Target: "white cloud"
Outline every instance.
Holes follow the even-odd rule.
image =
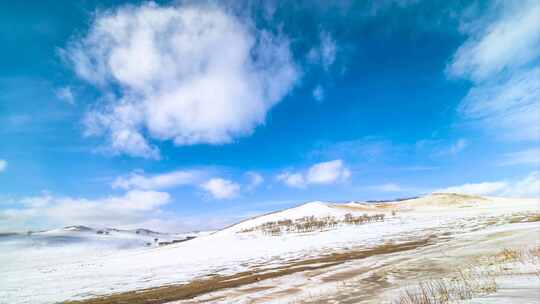
[[[320,64],[324,70],[328,71],[336,59],[337,48],[336,43],[332,36],[327,32],[322,31],[320,34],[320,44],[317,48],[312,48],[308,53],[307,57],[308,61],[314,64]]]
[[[500,82],[496,81],[481,84],[474,87],[470,90],[460,105],[459,110],[465,117],[481,122],[482,124],[492,130],[502,131],[498,135],[507,140],[540,140],[540,125],[537,118],[540,117],[540,67],[525,71],[521,71],[513,74],[506,80]]]
[[[499,73],[525,65],[538,56],[540,50],[540,3],[535,0],[525,0],[517,2],[511,2],[493,7],[491,15],[479,20],[477,24],[466,28],[469,38],[457,51],[449,67],[449,72],[454,75],[467,77],[476,82],[485,80]]]
[[[319,102],[321,102],[325,97],[325,93],[323,87],[319,85],[317,86],[316,86],[312,93],[315,100]]]
[[[218,199],[228,199],[233,198],[237,196],[240,190],[240,185],[236,183],[226,179],[218,178],[213,178],[200,185],[202,186],[200,187],[210,194],[213,198]]]
[[[305,181],[303,176],[304,175],[300,173],[284,172],[282,173],[277,175],[277,180],[282,182],[286,184],[288,186],[296,188],[301,188],[305,187]]]
[[[525,1],[515,2],[495,2],[487,17],[481,18],[465,27],[465,31],[469,38],[457,51],[447,70],[450,75],[466,78],[473,82],[473,86],[460,105],[459,110],[463,116],[477,122],[507,140],[540,140],[540,125],[537,120],[540,115],[540,69],[538,65],[540,57],[540,1]]]
[[[62,100],[72,105],[75,103],[74,96],[74,95],[70,87],[64,87],[57,89],[55,93],[58,99]]]
[[[171,172],[149,176],[136,172],[134,172],[126,176],[119,177],[114,180],[111,186],[114,188],[129,189],[140,189],[149,190],[164,189],[182,185],[193,185],[199,183],[201,179],[206,175],[205,172],[197,170],[179,170]]]
[[[326,32],[322,32],[320,36],[321,38],[321,46],[320,53],[321,57],[322,65],[324,69],[328,70],[333,63],[335,62],[337,49],[335,40],[334,40],[330,34]]]
[[[87,35],[70,46],[64,53],[80,77],[95,85],[111,98],[105,106],[97,105],[96,109],[88,113],[86,121],[87,135],[107,136],[110,152],[159,159],[159,151],[150,141],[172,140],[176,145],[206,144],[222,144],[252,133],[256,126],[263,123],[267,112],[291,90],[299,78],[300,72],[293,59],[287,38],[253,26],[249,20],[245,21],[217,6],[193,6],[163,7],[152,3],[136,7],[126,6],[116,10],[98,13]]]
[[[521,179],[512,181],[500,181],[476,183],[472,183],[435,190],[432,192],[445,193],[457,193],[477,195],[487,195],[511,197],[540,197],[540,172],[534,171]]]
[[[247,188],[249,190],[253,190],[264,182],[264,179],[262,175],[256,172],[247,172],[245,175],[248,177],[249,181]]]
[[[349,169],[345,167],[342,160],[336,160],[332,161],[324,162],[316,164],[309,168],[306,177],[307,182],[311,184],[328,184],[336,182],[342,180],[346,180],[350,177],[350,173]]]
[[[540,148],[533,148],[520,151],[508,153],[503,156],[503,160],[499,164],[503,166],[516,165],[527,165],[540,166]]]
[[[112,196],[95,199],[60,197],[56,197],[46,194],[39,196],[20,199],[21,208],[0,210],[0,225],[4,230],[17,229],[28,229],[37,223],[49,226],[84,225],[95,227],[122,227],[128,225],[136,225],[153,218],[160,218],[160,207],[171,202],[169,194],[163,192],[132,190],[120,196]]]
[[[0,172],[5,171],[7,167],[8,164],[6,160],[0,159]]]
[[[331,161],[318,163],[310,167],[305,173],[295,172],[285,172],[278,175],[277,180],[282,182],[291,187],[301,188],[311,184],[331,184],[348,180],[350,178],[351,174],[350,170],[344,165],[343,161],[338,159]]]

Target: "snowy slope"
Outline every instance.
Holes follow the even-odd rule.
[[[167,234],[144,230],[123,230],[110,228],[98,229],[82,226],[69,226],[67,227],[24,234],[17,233],[0,236],[0,272],[16,271],[27,265],[38,269],[49,267],[56,264],[61,264],[68,261],[82,261],[92,258],[101,258],[123,252],[159,247],[159,242],[170,242],[174,240],[183,240],[190,236],[197,236],[193,234]]]
[[[309,202],[296,207],[287,209],[280,211],[271,213],[246,220],[226,228],[221,231],[221,233],[235,233],[244,229],[252,228],[271,221],[288,220],[286,219],[294,220],[308,216],[314,216],[318,218],[329,216],[342,217],[347,213],[340,209],[333,207],[331,203],[327,203],[318,201],[313,202]]]
[[[190,241],[166,246],[134,247],[124,250],[103,250],[94,240],[132,240],[139,243],[141,235],[133,232],[111,231],[109,235],[99,235],[92,231],[55,231],[42,233],[50,237],[76,236],[85,240],[80,242],[69,242],[80,245],[66,246],[52,246],[45,244],[31,247],[17,246],[15,241],[0,241],[0,299],[6,303],[52,303],[70,299],[78,299],[99,295],[189,281],[200,276],[212,274],[230,274],[256,267],[278,265],[289,260],[321,255],[329,252],[376,245],[391,240],[419,237],[426,231],[449,229],[455,232],[454,224],[474,226],[479,217],[490,217],[519,212],[540,212],[540,200],[483,198],[481,203],[475,199],[452,195],[430,195],[420,199],[373,204],[358,202],[340,204],[313,202],[247,220],[212,234],[204,235]],[[287,219],[295,219],[307,216],[323,217],[327,216],[342,217],[347,213],[364,214],[384,213],[389,215],[384,222],[377,222],[361,225],[343,225],[329,230],[304,233],[293,233],[276,236],[267,236],[255,233],[237,233],[243,229],[256,226],[266,222]],[[390,215],[393,210],[399,211],[395,216]]]
[[[296,220],[301,218],[313,216],[316,218],[333,217],[339,220],[343,219],[346,214],[351,214],[357,216],[364,214],[371,215],[375,213],[387,213],[391,212],[391,209],[381,207],[375,204],[355,202],[351,202],[343,204],[330,203],[330,202],[315,201],[303,204],[296,207],[255,217],[230,226],[222,230],[220,233],[236,233],[242,230],[251,228],[270,222],[284,220]]]
[[[94,247],[116,249],[126,249],[157,245],[157,241],[171,241],[177,239],[184,239],[189,235],[195,234],[170,234],[157,232],[145,229],[126,230],[111,228],[98,229],[84,226],[69,226],[63,228],[34,232],[30,232],[26,234],[16,234],[11,237],[10,241],[15,242],[22,246],[30,247],[56,247],[84,245],[86,247]]]

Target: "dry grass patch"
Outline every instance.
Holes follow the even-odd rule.
[[[400,296],[392,303],[396,304],[448,304],[471,299],[476,296],[489,294],[497,291],[497,285],[494,277],[486,273],[480,274],[473,271],[459,271],[457,275],[451,278],[444,278],[432,279],[418,283],[417,286],[404,290]]]
[[[513,249],[507,248],[492,256],[484,257],[483,261],[488,262],[481,265],[471,265],[460,270],[449,278],[437,278],[419,282],[416,286],[405,289],[393,303],[396,304],[443,304],[456,303],[476,297],[493,293],[498,290],[496,278],[501,275],[512,275],[510,268],[506,268],[509,264],[517,262],[527,266],[534,273],[540,276],[540,247],[534,247],[523,249]]]
[[[532,222],[536,222],[540,221],[540,213],[534,213],[528,212],[530,213],[521,213],[513,214],[509,220],[510,223],[521,223]]]

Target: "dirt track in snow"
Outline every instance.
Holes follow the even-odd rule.
[[[384,244],[372,248],[361,250],[356,250],[339,253],[335,253],[325,256],[298,261],[281,267],[270,269],[248,271],[228,276],[216,276],[204,279],[196,280],[186,284],[165,286],[161,287],[116,294],[108,296],[80,301],[66,302],[72,304],[97,304],[126,303],[137,304],[141,303],[152,304],[168,303],[174,301],[190,299],[200,295],[228,288],[234,288],[273,278],[285,276],[300,272],[311,271],[336,266],[350,261],[362,259],[373,256],[407,251],[430,245],[435,241],[435,237],[426,238],[426,239],[393,244]]]

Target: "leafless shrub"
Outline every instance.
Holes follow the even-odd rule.
[[[285,232],[289,233],[292,232],[303,233],[317,231],[323,231],[329,229],[335,229],[339,224],[357,225],[374,222],[379,222],[384,221],[385,214],[377,214],[370,216],[366,214],[359,216],[354,216],[348,212],[341,221],[332,216],[328,216],[317,218],[314,216],[308,216],[300,218],[294,220],[286,219],[275,221],[269,221],[257,226],[240,230],[239,233],[245,233],[257,231],[261,231],[266,235],[271,235],[273,236],[280,235]]]

